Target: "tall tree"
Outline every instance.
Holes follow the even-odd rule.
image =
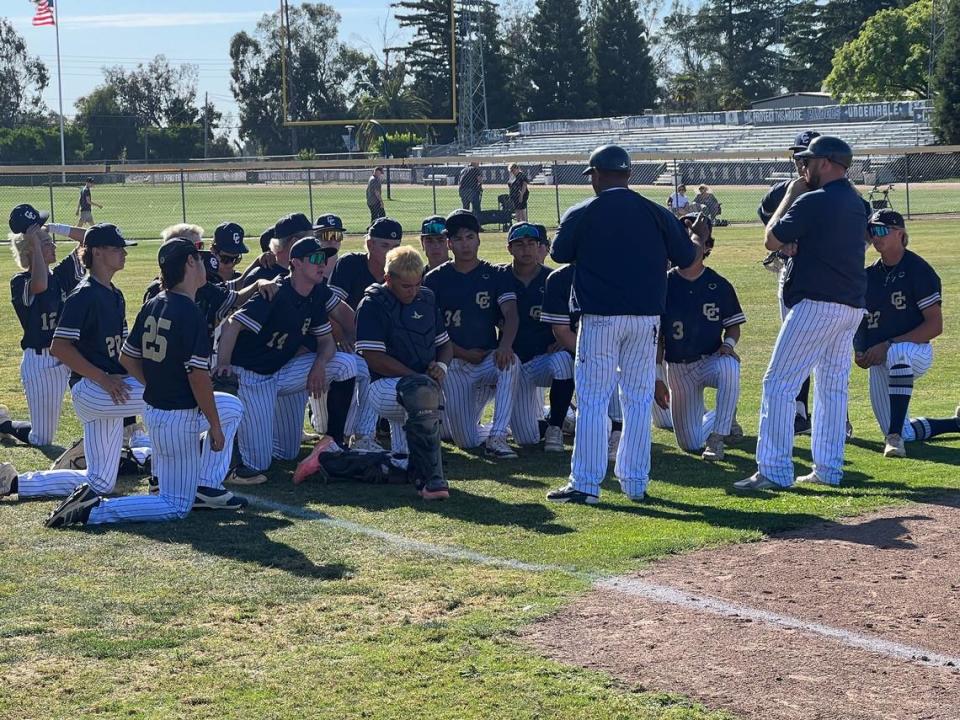
[[[401,0],[392,5],[397,9],[395,16],[400,27],[412,29],[414,34],[405,51],[406,67],[413,76],[413,92],[428,103],[428,117],[445,118],[452,117],[453,107],[452,84],[450,9],[450,0]]]
[[[281,65],[281,42],[286,44],[288,103],[288,116],[295,119],[313,119],[345,117],[361,69],[368,66],[368,57],[345,46],[337,40],[340,17],[330,5],[309,2],[289,8],[289,35],[284,39],[278,11],[262,16],[253,35],[241,31],[231,38],[230,54],[233,65],[231,72],[231,90],[239,106],[240,136],[263,154],[296,153],[301,147],[328,153],[342,149],[341,127],[310,127],[293,130],[284,127],[284,104]]]
[[[677,9],[665,18],[664,27],[681,56],[681,73],[696,76],[698,81],[712,86],[718,105],[697,109],[738,109],[747,102],[776,94],[783,89],[786,60],[782,53],[781,43],[784,33],[791,30],[786,25],[791,0],[707,0],[694,12],[684,8]]]
[[[960,0],[948,0],[945,16],[944,38],[938,51],[936,71],[934,79],[935,91],[935,116],[934,125],[941,140],[950,144],[960,144]]]
[[[536,29],[531,38],[532,49],[529,67],[529,78],[532,84],[531,108],[533,116],[539,119],[574,118],[590,117],[597,113],[592,82],[592,67],[586,43],[586,33],[577,0],[537,0],[531,27]]]
[[[139,146],[138,133],[143,126],[136,116],[126,110],[119,100],[116,87],[109,85],[100,85],[87,95],[77,100],[75,105],[77,112],[74,122],[78,127],[83,128],[91,144],[89,157],[94,160],[120,159],[127,156],[127,149]]]
[[[134,70],[127,70],[121,66],[109,67],[104,70],[105,84],[114,87],[118,103],[128,112],[136,116],[141,127],[161,127],[171,124],[189,124],[198,120],[201,115],[196,103],[197,91],[197,69],[195,65],[186,64],[173,67],[164,55],[158,55],[145,65],[140,62]]]
[[[842,101],[895,100],[910,95],[923,98],[927,94],[932,0],[920,0],[904,8],[896,8],[881,11],[866,21],[858,35],[839,49],[833,59],[831,71],[825,81],[826,87]]]
[[[503,5],[501,48],[501,58],[508,69],[505,82],[506,93],[513,107],[513,118],[506,125],[522,120],[533,119],[532,101],[534,89],[529,72],[533,57],[533,49],[530,37],[532,14],[528,9],[517,4],[508,2]]]
[[[596,94],[598,111],[601,116],[640,114],[642,110],[653,106],[657,91],[653,65],[649,50],[646,27],[638,14],[635,0],[601,0],[593,33],[594,39],[593,52],[596,71]]]
[[[17,33],[9,19],[0,16],[0,127],[11,127],[43,116],[45,109],[41,94],[50,82],[46,66],[39,58],[29,54],[25,40]]]
[[[516,123],[519,119],[519,114],[515,99],[510,93],[509,78],[512,70],[508,56],[498,5],[488,2],[483,5],[479,18],[480,32],[483,43],[483,56],[489,128],[502,128]]]
[[[785,25],[789,27],[789,32],[783,32],[783,40],[791,61],[786,67],[785,77],[787,89],[791,91],[820,90],[826,77],[829,73],[834,55],[845,43],[856,37],[864,23],[880,10],[905,6],[911,0],[806,0],[801,0],[788,8]]]

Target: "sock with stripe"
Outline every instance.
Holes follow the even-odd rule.
[[[29,435],[32,429],[31,423],[24,421],[12,421],[8,420],[0,423],[0,434],[4,434],[11,435],[24,444],[29,444]]]
[[[960,432],[960,418],[934,419],[922,417],[911,419],[910,423],[916,436],[916,440],[921,441],[929,439],[940,435]]]
[[[900,434],[903,428],[912,394],[914,382],[914,375],[911,367],[903,364],[897,364],[890,367],[889,376],[890,424],[887,430],[888,434]]]

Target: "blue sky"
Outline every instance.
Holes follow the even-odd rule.
[[[158,2],[103,0],[56,0],[60,17],[60,38],[65,116],[73,116],[75,100],[88,92],[102,80],[100,68],[106,65],[122,65],[130,69],[162,52],[174,63],[191,62],[199,66],[198,90],[201,101],[205,90],[220,111],[235,112],[236,107],[229,89],[229,42],[232,35],[241,30],[252,32],[261,15],[279,8],[279,0],[162,0]],[[377,47],[382,45],[378,27],[383,25],[388,14],[389,0],[325,0],[341,13],[340,39],[359,48],[370,42]],[[34,8],[28,0],[0,0],[18,32],[25,37],[31,54],[40,56],[51,71],[51,83],[45,94],[47,105],[56,110],[57,102],[55,33],[53,27],[33,28],[30,22]]]

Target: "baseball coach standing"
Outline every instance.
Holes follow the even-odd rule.
[[[660,315],[665,311],[667,260],[683,269],[695,261],[695,249],[683,225],[670,212],[628,188],[632,163],[625,149],[609,144],[593,151],[584,174],[589,176],[596,196],[566,210],[556,234],[551,255],[556,262],[575,265],[570,309],[582,314],[576,348],[575,381],[578,398],[577,426],[569,484],[546,495],[553,502],[598,503],[599,489],[607,469],[607,406],[619,383],[624,425],[614,470],[626,495],[633,501],[643,501],[649,477],[651,438],[650,419]]]

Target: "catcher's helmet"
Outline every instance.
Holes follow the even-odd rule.
[[[623,148],[616,145],[605,145],[597,148],[590,155],[588,167],[583,171],[583,175],[587,175],[596,170],[629,173],[631,169],[631,161],[629,155]]]
[[[841,165],[845,168],[849,168],[853,158],[853,152],[850,146],[840,138],[833,136],[822,135],[813,139],[807,149],[796,153],[794,157],[803,158],[824,158]]]

